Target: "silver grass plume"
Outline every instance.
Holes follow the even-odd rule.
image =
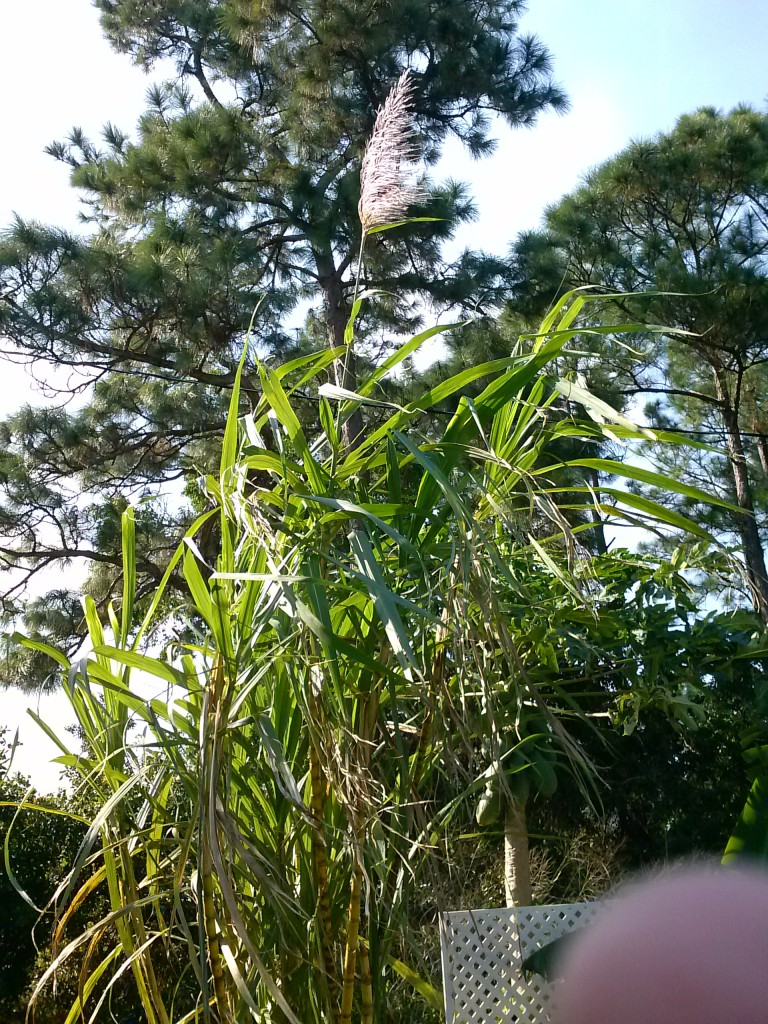
[[[362,160],[360,194],[358,210],[364,232],[404,220],[409,207],[425,198],[424,189],[410,179],[410,174],[402,165],[417,160],[416,136],[412,113],[415,82],[408,68],[402,74],[377,112],[375,123]]]

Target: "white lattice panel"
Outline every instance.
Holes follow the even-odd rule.
[[[542,1024],[550,1020],[554,987],[538,975],[526,976],[521,969],[521,961],[532,952],[556,938],[585,924],[597,914],[602,903],[586,903],[443,913],[440,918],[441,948],[447,1024]]]

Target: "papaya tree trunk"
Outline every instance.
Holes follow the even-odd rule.
[[[532,900],[528,835],[525,808],[525,801],[509,798],[506,806],[504,826],[505,868],[505,881],[506,903],[507,907],[520,906],[529,906]]]

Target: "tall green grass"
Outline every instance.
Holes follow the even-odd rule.
[[[303,357],[276,370],[258,364],[263,395],[249,414],[241,417],[240,370],[233,392],[218,476],[205,481],[212,508],[189,529],[143,617],[137,616],[134,522],[131,509],[123,517],[123,597],[101,622],[93,601],[84,599],[89,649],[75,662],[30,637],[16,640],[53,658],[81,728],[80,754],[38,718],[99,809],[56,899],[52,963],[37,989],[52,983],[58,966],[74,955],[81,966],[81,996],[62,1015],[63,1024],[96,1020],[119,979],[131,972],[148,1024],[185,1024],[189,1021],[384,1022],[389,985],[404,984],[438,1010],[442,1000],[409,944],[409,900],[436,867],[441,839],[462,795],[479,796],[486,781],[466,771],[480,738],[497,760],[503,731],[513,751],[529,734],[524,719],[535,714],[556,760],[588,783],[590,768],[551,705],[561,696],[531,683],[505,616],[503,594],[526,600],[526,579],[545,572],[590,605],[589,566],[579,547],[579,502],[634,521],[645,517],[702,532],[661,507],[615,487],[600,496],[562,481],[563,464],[546,455],[557,437],[643,436],[627,421],[557,371],[557,358],[577,334],[576,319],[590,297],[571,292],[510,357],[465,370],[400,409],[378,399],[377,384],[444,326],[408,341],[352,393],[319,382],[339,350]],[[425,431],[423,414],[485,379],[478,398],[459,398],[445,429]],[[80,934],[70,935],[72,917],[96,893],[108,895],[109,912]],[[295,407],[296,393],[317,392],[321,432],[308,437]],[[189,594],[175,616],[165,614],[168,580],[181,571]],[[594,415],[586,424],[552,412],[563,393]],[[205,562],[195,538],[213,526],[220,539],[216,564]],[[363,410],[367,431],[355,448],[344,443],[344,423]],[[168,975],[167,952],[178,946],[189,960],[189,977]],[[589,465],[634,479],[633,467],[591,459]],[[662,486],[693,491],[642,470]],[[566,488],[570,497],[565,513],[555,499]],[[156,682],[158,697],[146,699],[148,680]],[[502,722],[497,711],[500,688],[506,694]],[[532,520],[549,523],[537,535]]]

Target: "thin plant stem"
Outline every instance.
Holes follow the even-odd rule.
[[[365,244],[368,232],[363,230],[361,236],[360,245],[355,276],[355,283],[351,310],[354,311],[359,295],[364,257]],[[344,355],[341,378],[343,387],[346,381],[350,358],[354,344],[354,333],[346,346],[346,350]],[[342,404],[338,402],[335,425],[337,435],[339,435]]]

